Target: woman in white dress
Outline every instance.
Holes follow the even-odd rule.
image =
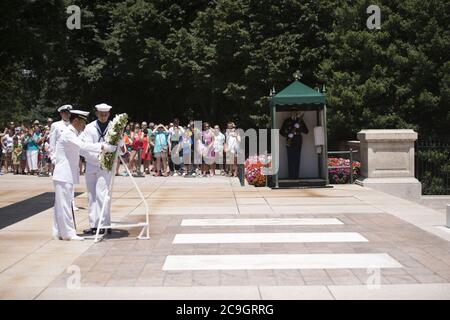
[[[220,174],[223,175],[225,174],[224,167],[224,154],[225,134],[221,133],[219,125],[215,125],[214,128],[214,146],[215,158],[215,162],[218,166],[220,170]]]
[[[241,138],[239,134],[236,130],[236,125],[232,122],[228,122],[228,128],[226,134],[226,149],[227,165],[229,169],[228,174],[230,176],[237,177],[237,156],[239,152],[240,146]]]

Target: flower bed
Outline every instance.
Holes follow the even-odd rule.
[[[330,184],[344,184],[349,182],[350,178],[350,168],[338,168],[334,169],[330,167],[328,172],[329,176],[329,180]],[[350,160],[343,158],[328,158],[328,167],[343,166],[350,166]],[[360,173],[360,162],[356,161],[353,161],[353,168],[354,180],[358,177]]]
[[[247,181],[250,185],[253,185],[258,187],[265,186],[266,182],[266,177],[263,173],[264,168],[270,168],[270,156],[269,159],[269,163],[266,165],[262,162],[258,156],[251,156],[246,160],[244,164],[245,172],[245,177]]]

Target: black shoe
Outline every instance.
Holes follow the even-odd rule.
[[[109,235],[112,234],[112,230],[108,228],[109,229],[102,229],[100,230],[100,234],[105,234],[105,233]]]
[[[86,229],[82,232],[85,234],[89,234],[93,235],[96,234],[97,229],[95,228],[89,228],[91,229]]]
[[[109,236],[112,232],[113,231],[109,228],[107,229],[100,229],[100,232],[98,233],[103,234],[107,233]]]

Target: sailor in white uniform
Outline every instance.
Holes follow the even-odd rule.
[[[55,200],[53,226],[53,236],[55,239],[70,240],[84,240],[84,238],[77,236],[72,215],[72,197],[74,184],[79,184],[79,161],[80,153],[83,154],[87,152],[99,154],[102,150],[106,152],[114,152],[117,147],[103,143],[87,143],[82,141],[79,136],[86,124],[88,112],[79,110],[70,110],[70,123],[60,136],[56,145],[55,156],[55,168],[53,176],[53,180],[55,189]]]
[[[112,177],[112,172],[101,169],[99,159],[95,154],[89,154],[85,156],[86,164],[86,172],[85,176],[88,198],[89,221],[90,229],[84,230],[85,233],[90,234],[95,234],[100,218],[100,214],[107,194],[109,189],[109,185]],[[109,116],[112,107],[104,103],[95,106],[97,119],[87,125],[81,137],[84,142],[95,143],[104,142],[110,123]],[[110,225],[110,203],[106,203],[103,217],[102,226]],[[111,229],[107,229],[108,234],[111,233]],[[102,235],[106,230],[100,230]]]
[[[49,138],[49,155],[53,165],[55,165],[56,160],[55,158],[56,144],[62,133],[69,125],[70,111],[74,108],[70,105],[63,105],[57,109],[62,119],[51,124]]]
[[[50,128],[49,141],[49,155],[52,163],[53,169],[56,161],[55,157],[56,147],[57,142],[59,139],[63,131],[67,128],[69,124],[70,112],[73,108],[72,105],[67,104],[67,105],[60,106],[57,110],[61,116],[61,120],[53,123]],[[72,204],[75,211],[80,210],[75,206],[74,195],[73,197]]]

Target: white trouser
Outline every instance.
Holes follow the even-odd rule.
[[[38,170],[38,157],[39,151],[37,150],[27,150],[26,153],[27,158],[27,162],[29,170],[33,170],[34,171]]]
[[[109,191],[109,186],[111,179],[111,173],[106,171],[99,168],[93,168],[87,166],[86,171],[85,177],[87,188],[88,196],[88,200],[89,220],[90,228],[96,228],[99,221],[102,208]],[[105,205],[105,211],[103,215],[102,225],[110,225],[110,205],[111,201],[108,201]]]
[[[60,237],[65,240],[69,239],[74,236],[76,236],[76,231],[74,227],[74,223],[72,213],[72,206],[73,184],[64,182],[54,181],[55,195],[54,213],[53,220],[53,236]]]

